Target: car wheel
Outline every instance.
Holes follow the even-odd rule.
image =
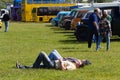
[[[88,31],[86,27],[81,27],[81,29],[80,27],[78,31],[77,29],[76,35],[76,39],[79,41],[87,41],[88,39]]]
[[[65,30],[70,30],[70,22],[67,22],[65,26]]]

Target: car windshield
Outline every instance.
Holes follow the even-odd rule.
[[[61,17],[66,15],[68,14],[58,14],[56,18],[60,19]]]
[[[93,12],[91,11],[92,12],[87,12],[83,17],[83,19],[88,19],[89,17]]]
[[[72,11],[70,14],[71,17],[74,17],[77,11]]]
[[[88,12],[85,18],[89,18],[89,16],[94,12]]]
[[[79,12],[77,16],[77,18],[81,18],[88,12]]]

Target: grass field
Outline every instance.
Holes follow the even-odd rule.
[[[95,50],[95,44],[94,42],[91,49],[87,49],[87,43],[85,42],[80,42],[76,41],[76,39],[73,33],[74,31],[69,30],[67,31],[63,29],[56,27],[50,25],[52,24],[48,23],[31,23],[15,22],[11,22],[10,25],[9,32],[5,33],[4,30],[4,25],[3,27],[0,31],[0,80],[119,80],[120,78],[120,38],[116,37],[113,39],[111,39],[111,47],[110,51],[106,52],[106,44],[104,43],[100,44],[104,47],[97,52]],[[14,66],[17,60],[21,63],[27,65],[32,65],[36,58],[40,52],[40,51],[44,51],[48,54],[54,49],[56,49],[62,56],[67,57],[75,57],[81,59],[87,59],[91,61],[93,65],[86,66],[83,68],[72,71],[63,71],[51,69],[18,69]]]

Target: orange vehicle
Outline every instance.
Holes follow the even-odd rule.
[[[76,14],[72,20],[71,23],[71,29],[75,29],[76,28],[76,24],[82,20],[80,19],[84,17],[84,15],[89,11],[87,10],[78,10]]]

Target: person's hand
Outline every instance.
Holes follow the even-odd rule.
[[[57,60],[61,61],[59,62],[62,62],[62,59],[61,58]]]
[[[66,66],[64,61],[61,61],[61,70],[67,70]]]

